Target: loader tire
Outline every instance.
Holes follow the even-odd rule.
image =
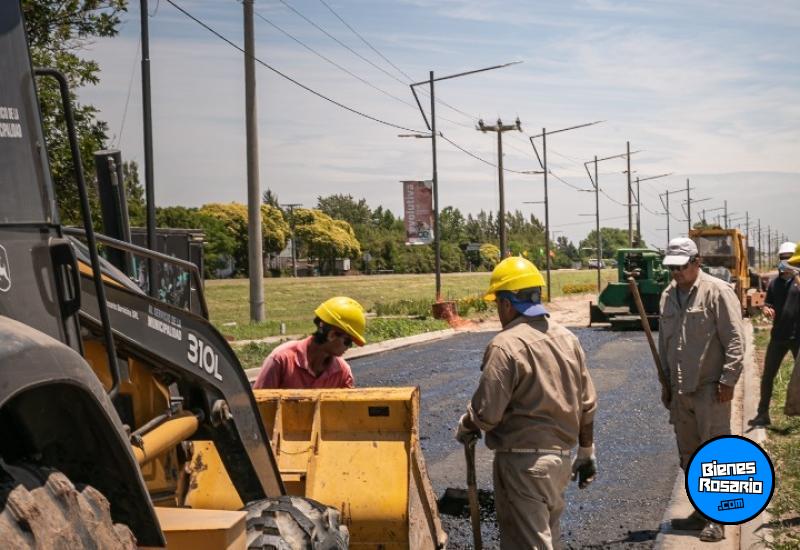
[[[336,550],[349,548],[349,531],[340,522],[340,515],[337,510],[310,499],[294,496],[284,496],[276,498],[261,500],[248,504],[245,508],[247,515],[247,550]]]
[[[136,539],[128,527],[121,524],[115,524],[111,518],[109,502],[100,492],[88,485],[74,485],[63,473],[52,469],[28,465],[10,466],[3,464],[0,468],[0,538],[6,548],[34,548],[38,550],[83,549],[136,549]]]

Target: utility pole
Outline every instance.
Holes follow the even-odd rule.
[[[632,207],[632,187],[631,178],[630,155],[630,142],[626,140],[626,150],[627,172],[627,193],[628,201],[627,199],[628,217],[628,227],[629,247],[633,248],[633,230]]]
[[[767,241],[766,260],[767,262],[771,262],[772,252],[772,244],[771,237],[772,235],[771,228],[768,224],[767,229]]]
[[[642,239],[641,226],[641,211],[640,188],[640,182],[671,176],[674,173],[667,173],[643,178],[636,177],[636,203],[637,207],[636,222],[637,246],[641,246]]]
[[[149,37],[149,9],[147,0],[140,0],[141,50],[141,76],[142,82],[143,118],[144,161],[146,206],[147,248],[156,252],[156,224],[154,190],[152,119],[151,89],[150,76]],[[158,295],[155,273],[155,264],[152,259],[148,259],[148,293],[152,298]]]
[[[435,298],[437,303],[441,301],[441,244],[439,218],[438,170],[437,161],[437,138],[435,108],[434,75],[434,71],[430,70],[429,75],[431,126],[432,162],[432,176],[434,211],[434,238],[435,260]]]
[[[253,0],[243,0],[244,24],[244,44],[246,123],[246,148],[248,207],[248,259],[250,302],[250,321],[260,322],[264,321],[263,258],[260,201],[261,197],[259,180],[257,114],[256,98],[255,57],[253,15]]]
[[[441,257],[439,233],[439,216],[437,154],[436,141],[437,133],[436,128],[434,82],[507,67],[521,62],[517,61],[489,67],[434,78],[434,71],[429,71],[429,79],[411,84],[409,86],[425,123],[431,132],[430,136],[415,134],[403,135],[399,137],[430,137],[432,144],[432,178],[434,210],[434,233],[436,302],[441,302]],[[431,110],[431,121],[427,118],[414,87],[428,84],[430,88]]]
[[[584,162],[584,167],[594,188],[595,198],[595,212],[597,240],[597,283],[598,293],[601,289],[601,277],[602,255],[602,239],[600,229],[599,206],[599,182],[598,163],[604,161],[625,157],[629,157],[632,154],[638,153],[640,151],[634,151],[602,158],[598,159],[596,154],[593,161],[590,161]],[[592,162],[594,163],[594,176],[593,178],[588,166]]]
[[[667,242],[667,246],[671,239],[670,236],[670,219],[669,200],[669,196],[670,192],[668,189],[665,193],[666,197],[665,207],[666,213],[666,219],[667,223],[666,230]]]
[[[495,126],[486,126],[481,118],[478,122],[476,129],[484,133],[489,132],[497,132],[498,163],[499,203],[500,210],[498,219],[501,259],[504,259],[508,254],[506,239],[505,208],[504,191],[502,139],[502,133],[509,131],[522,131],[519,118],[516,119],[515,124],[511,125],[504,125],[499,117]]]
[[[290,227],[291,231],[292,253],[292,261],[293,277],[297,278],[297,251],[295,231],[295,227],[294,208],[302,206],[302,203],[290,203],[281,205],[281,206],[290,210]]]
[[[758,261],[759,271],[763,270],[762,242],[760,217],[758,220]]]
[[[727,200],[724,200],[724,217],[725,223],[724,228],[727,229],[729,228],[728,215],[728,213]]]
[[[550,303],[551,297],[551,271],[549,215],[548,182],[547,140],[547,135],[563,132],[595,125],[604,121],[594,121],[594,122],[578,125],[548,132],[546,128],[542,128],[542,134],[529,137],[530,141],[544,175],[544,194],[545,216],[545,229],[546,237],[545,242],[546,264],[546,301]],[[540,137],[542,138],[542,155],[540,159],[534,140]]]
[[[690,181],[688,177],[686,180],[687,208],[687,237],[692,228],[691,215],[691,202],[690,185]]]

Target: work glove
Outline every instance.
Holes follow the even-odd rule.
[[[587,447],[579,447],[577,454],[572,463],[572,481],[578,481],[578,488],[583,489],[593,482],[597,471],[597,463],[595,453],[594,445]]]
[[[473,423],[469,417],[469,415],[465,413],[460,419],[458,425],[455,436],[456,440],[465,445],[469,444],[471,442],[481,438],[481,432]]]

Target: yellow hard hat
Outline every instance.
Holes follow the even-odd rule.
[[[798,242],[795,249],[793,256],[786,261],[791,265],[796,267],[800,267],[800,242]]]
[[[357,345],[362,346],[367,342],[363,336],[366,326],[366,319],[363,307],[356,301],[348,297],[338,296],[329,299],[319,305],[314,312],[316,316],[324,322],[330,325],[340,329],[349,335]]]
[[[492,272],[488,291],[484,296],[484,300],[495,301],[495,293],[501,291],[515,291],[528,288],[546,286],[544,279],[539,271],[533,263],[526,259],[518,256],[507,258],[498,263]]]

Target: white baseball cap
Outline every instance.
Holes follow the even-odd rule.
[[[795,253],[796,245],[794,242],[785,242],[780,245],[778,252],[778,256],[782,255],[787,254],[793,255]]]
[[[698,249],[694,241],[689,238],[683,237],[673,238],[669,243],[666,254],[662,263],[665,266],[683,266],[693,257],[698,255]]]

